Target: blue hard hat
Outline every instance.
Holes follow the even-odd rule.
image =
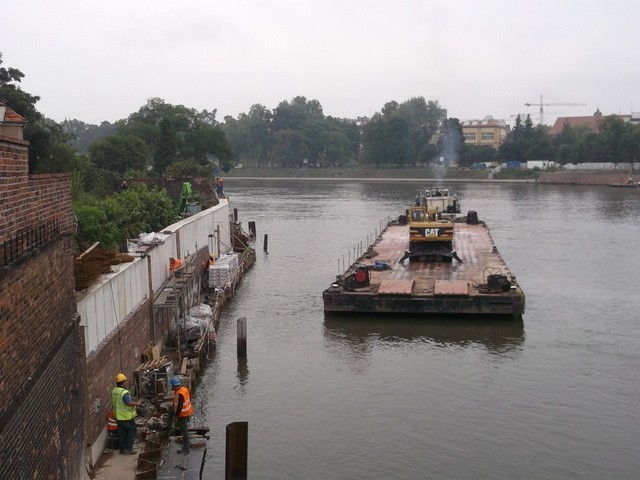
[[[181,382],[179,378],[177,377],[173,377],[170,381],[170,385],[173,387],[177,386],[181,386]]]

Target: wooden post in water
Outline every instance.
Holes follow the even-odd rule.
[[[257,235],[256,226],[256,225],[255,221],[249,221],[248,224],[248,226],[251,237],[255,239]]]
[[[234,223],[237,223],[238,219],[238,210],[239,209],[235,208],[233,210],[233,219]]]
[[[265,234],[264,236],[263,249],[265,253],[268,253],[268,234]]]
[[[237,354],[238,358],[246,357],[247,341],[247,334],[246,317],[242,317],[237,320]]]
[[[225,464],[225,480],[247,480],[248,439],[248,422],[234,422],[226,426],[226,441]]]

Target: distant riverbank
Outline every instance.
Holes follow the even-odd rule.
[[[503,181],[519,181],[534,182],[536,177],[526,172],[512,176],[524,178],[490,178],[490,170],[475,170],[451,168],[424,168],[420,167],[390,168],[372,168],[346,167],[326,168],[246,168],[234,169],[226,173],[226,177],[230,178],[273,179],[306,179],[339,181],[337,180],[398,181],[405,181],[410,182],[417,181],[476,182]]]
[[[549,172],[545,171],[517,170],[504,170],[494,175],[488,170],[482,170],[409,167],[401,168],[364,168],[354,167],[320,168],[246,168],[234,169],[226,173],[225,178],[289,180],[359,181],[434,182],[448,182],[507,183],[511,182],[527,183],[581,185],[606,185],[624,183],[630,178],[636,182],[640,181],[640,174],[631,174],[618,171],[590,171],[564,170]]]

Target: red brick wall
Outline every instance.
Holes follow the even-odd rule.
[[[12,143],[3,141],[4,137],[0,137],[0,242],[6,241],[11,235],[49,220],[58,219],[61,233],[73,232],[73,219],[71,207],[70,186],[70,174],[56,174],[28,175],[28,150],[26,145]]]
[[[87,442],[93,443],[97,438],[106,425],[106,417],[108,410],[111,406],[111,392],[115,386],[115,377],[117,373],[123,372],[128,378],[127,386],[133,395],[134,391],[134,370],[140,365],[142,352],[149,344],[150,334],[149,305],[148,301],[142,304],[133,315],[121,323],[119,329],[107,339],[98,351],[87,359],[87,393],[89,409],[87,424]]]
[[[0,478],[80,478],[84,468],[84,417],[85,405],[84,338],[78,323],[74,291],[72,250],[73,246],[72,236],[73,228],[68,175],[45,175],[28,177],[27,142],[12,142],[3,137],[0,141],[0,244],[24,230],[56,219],[58,225],[55,234],[23,251],[0,269]]]

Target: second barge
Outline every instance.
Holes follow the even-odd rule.
[[[410,240],[408,227],[395,221],[389,223],[377,239],[359,259],[354,263],[323,293],[324,311],[328,314],[407,314],[425,316],[457,315],[510,316],[520,320],[525,308],[525,295],[502,258],[484,222],[478,221],[476,212],[468,212],[467,217],[462,217],[455,222],[453,242],[456,256],[448,261],[406,261]]]

